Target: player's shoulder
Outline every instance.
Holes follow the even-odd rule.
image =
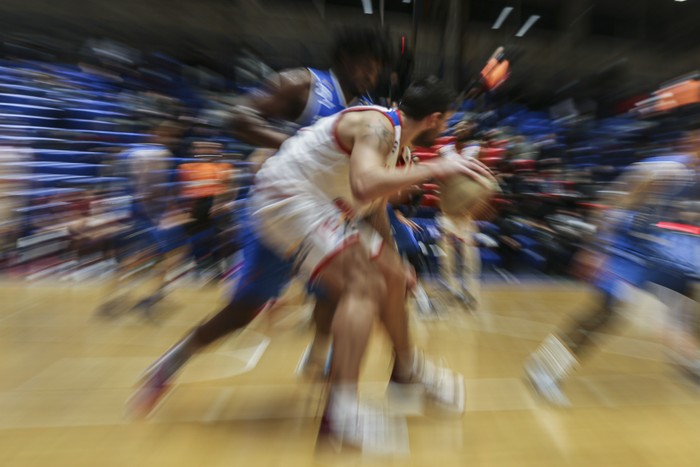
[[[389,128],[393,126],[392,120],[389,115],[390,109],[377,106],[360,106],[343,110],[343,118],[361,124],[377,124]]]
[[[267,96],[274,96],[275,101],[282,105],[282,109],[278,111],[276,117],[294,120],[302,110],[308,98],[311,88],[312,79],[310,71],[305,68],[294,68],[282,70],[268,77],[266,81]]]
[[[309,89],[312,82],[312,72],[307,68],[300,67],[300,68],[285,69],[278,72],[276,76],[271,79],[278,79],[279,86],[283,88],[300,90],[303,89]]]

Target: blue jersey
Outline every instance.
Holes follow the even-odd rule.
[[[155,187],[164,186],[171,182],[174,172],[172,168],[172,155],[166,146],[159,144],[143,144],[131,147],[120,155],[121,174],[127,181],[124,187],[123,194],[133,197],[132,214],[136,217],[149,217],[148,212],[152,215],[156,213],[163,213],[168,201],[165,197],[167,193],[161,190],[153,191]],[[137,187],[136,178],[137,174],[142,174],[148,170],[148,182],[146,186]]]
[[[172,181],[172,155],[166,146],[159,144],[140,144],[131,147],[120,154],[121,177],[122,176],[128,179],[127,189],[131,195],[138,196],[142,193],[136,193],[137,189],[135,182],[135,174],[140,173],[148,166],[150,171],[149,175],[153,183],[167,183]]]
[[[295,122],[303,127],[311,125],[321,118],[332,115],[346,108],[347,106],[342,90],[338,81],[332,71],[324,71],[308,68],[312,78],[310,91],[306,106],[300,117]]]
[[[691,165],[692,160],[690,156],[669,154],[664,156],[649,158],[638,164],[632,170],[650,171],[654,172],[667,170],[671,166],[673,171],[668,178],[661,176],[652,196],[632,209],[611,211],[608,215],[614,227],[611,232],[601,238],[604,252],[608,254],[608,260],[604,269],[596,281],[596,286],[616,296],[620,291],[618,286],[621,280],[637,287],[643,287],[645,283],[652,282],[682,293],[686,288],[690,278],[698,275],[697,257],[694,253],[698,246],[698,237],[656,228],[660,222],[674,222],[678,202],[690,197],[697,185],[697,176]],[[673,163],[677,165],[663,167],[663,163]]]

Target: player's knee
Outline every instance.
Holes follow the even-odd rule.
[[[408,279],[406,273],[406,268],[401,258],[396,255],[388,255],[379,259],[377,263],[376,263],[384,279],[384,280],[388,294],[394,291],[401,291],[401,293],[406,290]]]
[[[386,295],[388,286],[385,278],[375,266],[371,264],[359,264],[348,271],[347,284],[347,291],[358,296],[378,302]]]

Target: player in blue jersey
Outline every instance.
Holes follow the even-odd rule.
[[[382,34],[372,30],[349,30],[341,31],[336,37],[332,52],[332,66],[328,71],[309,68],[298,68],[282,71],[268,78],[262,87],[244,98],[235,109],[231,124],[235,136],[250,144],[264,148],[278,148],[291,134],[273,125],[275,121],[293,122],[298,127],[309,126],[322,117],[330,116],[347,107],[376,86],[380,69],[387,64],[389,55],[385,39]]]
[[[166,279],[166,274],[181,257],[178,250],[185,246],[185,237],[182,225],[185,219],[178,217],[172,203],[173,197],[170,188],[170,171],[173,167],[171,149],[176,143],[180,128],[177,124],[170,122],[161,122],[151,128],[152,138],[149,143],[132,147],[120,154],[119,164],[127,181],[124,193],[131,198],[131,204],[128,233],[120,236],[118,248],[119,266],[107,287],[106,298],[98,310],[100,315],[111,316],[125,309],[125,296],[133,289],[125,284],[134,281],[137,271],[150,261],[156,260],[156,290],[135,306],[146,311],[163,297],[165,288],[170,283]]]
[[[328,72],[304,68],[283,71],[268,79],[263,89],[248,96],[233,110],[232,127],[236,136],[250,143],[266,148],[278,148],[290,135],[274,124],[277,120],[291,121],[300,126],[310,125],[319,118],[337,113],[358,97],[366,93],[376,84],[379,71],[389,58],[383,35],[371,30],[346,30],[337,35],[332,54],[332,67]],[[149,393],[141,410],[148,411],[156,403],[173,374],[195,354],[208,345],[249,323],[269,301],[277,297],[287,285],[292,272],[292,265],[262,244],[250,225],[245,208],[242,221],[243,262],[235,266],[234,288],[229,304],[215,315],[191,331],[146,372],[141,389]],[[330,341],[330,328],[336,301],[318,293],[314,314],[317,334],[307,354],[308,368],[321,368],[325,367]]]
[[[690,154],[660,156],[632,165],[617,184],[624,188],[624,196],[612,202],[605,214],[605,221],[601,223],[595,241],[581,262],[592,273],[588,274],[597,293],[597,303],[563,332],[549,336],[528,359],[525,365],[526,375],[536,391],[548,401],[556,405],[568,405],[568,400],[558,386],[576,366],[582,353],[591,346],[592,334],[604,330],[611,323],[616,305],[625,300],[626,286],[641,288],[654,284],[667,292],[665,303],[671,305],[683,296],[693,301],[692,283],[698,278],[698,265],[692,260],[693,252],[700,248],[700,234],[668,242],[669,231],[660,227],[679,225],[681,201],[688,201],[698,186],[697,158],[697,140],[692,136],[684,140],[691,145],[684,148]],[[683,329],[684,337],[695,353],[686,369],[700,376],[700,370],[697,337]]]
[[[268,158],[289,136],[289,125],[282,129],[275,122],[293,122],[292,128],[311,126],[318,119],[332,115],[353,104],[375,87],[380,70],[389,62],[388,47],[383,33],[370,29],[346,29],[337,33],[331,53],[332,66],[329,70],[301,68],[282,71],[269,78],[262,88],[246,97],[234,110],[232,126],[235,135],[246,142],[274,150],[266,152]],[[232,324],[233,314],[246,318],[252,306],[257,311],[281,293],[287,285],[290,267],[260,243],[248,226],[246,211],[241,218],[243,225],[241,242],[244,246],[244,262],[237,266],[237,273],[233,279],[235,290],[231,305],[211,321],[201,326],[196,333],[200,341],[208,344],[240,326],[237,320]],[[316,374],[325,367],[328,355],[330,322],[335,304],[327,300],[316,290],[316,303],[313,313],[316,330],[315,337],[307,352],[304,370]]]

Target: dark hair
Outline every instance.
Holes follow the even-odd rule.
[[[398,108],[407,116],[415,120],[421,120],[432,113],[439,112],[443,113],[456,108],[456,94],[435,76],[429,76],[429,77],[413,82],[405,92]]]
[[[378,30],[372,29],[364,29],[349,28],[343,29],[336,33],[331,55],[333,65],[338,65],[343,59],[368,58],[376,60],[383,65],[388,65],[391,60],[391,53],[386,34]]]

